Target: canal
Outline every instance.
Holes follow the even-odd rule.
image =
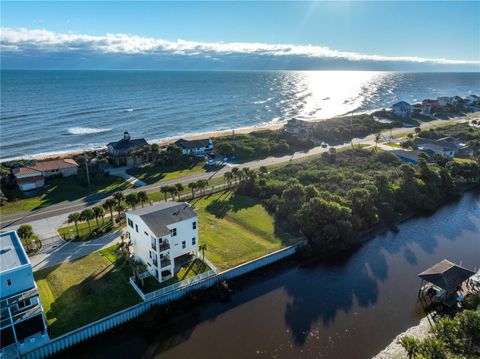
[[[253,275],[234,290],[229,301],[225,303],[215,300],[187,308],[177,320],[162,323],[161,318],[156,318],[154,324],[142,326],[142,319],[136,320],[122,327],[67,351],[61,356],[84,358],[244,358],[370,358],[387,346],[396,335],[417,323],[424,313],[416,301],[419,282],[417,274],[437,262],[445,258],[473,269],[480,266],[480,192],[468,192],[459,201],[444,207],[431,216],[412,219],[400,225],[400,233],[380,235],[346,258],[335,258],[306,267],[292,261]]]

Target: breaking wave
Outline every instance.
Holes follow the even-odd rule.
[[[73,135],[83,135],[100,133],[107,132],[113,130],[110,128],[99,128],[81,127],[74,127],[68,129],[68,132]]]

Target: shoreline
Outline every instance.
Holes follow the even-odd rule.
[[[233,130],[237,134],[250,134],[248,133],[270,130],[277,130],[282,128],[287,121],[284,120],[273,122],[269,122],[258,125],[237,128],[223,129],[182,135],[178,135],[159,139],[154,139],[149,141],[150,144],[157,144],[161,146],[169,145],[170,144],[181,138],[188,140],[193,140],[207,138],[214,138],[226,136],[232,134]],[[0,163],[23,160],[37,160],[39,161],[53,159],[61,159],[79,155],[83,153],[83,150],[72,150],[53,152],[47,152],[31,155],[6,158],[4,159],[0,158]],[[437,119],[434,121],[458,121],[467,119],[471,120],[475,119],[480,120],[480,111],[468,113],[462,116],[457,115],[444,119]],[[328,120],[348,116],[344,114],[325,119],[312,119],[313,122]],[[108,147],[99,145],[85,150],[90,151],[104,150]],[[355,113],[354,115],[369,114],[378,110],[370,110],[372,111],[367,111]],[[409,127],[398,127],[401,128],[411,128]]]

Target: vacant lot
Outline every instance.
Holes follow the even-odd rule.
[[[205,255],[219,270],[224,270],[272,252],[297,241],[300,236],[290,234],[283,230],[267,212],[257,200],[247,197],[233,194],[229,191],[225,191],[196,200],[192,202],[199,216],[199,244],[207,244]]]
[[[71,262],[67,262],[36,272],[35,277],[42,303],[51,333],[55,337],[126,308],[141,301],[139,297],[128,282],[129,278],[132,274],[132,270],[126,261],[119,257],[116,251],[117,245],[116,245]]]

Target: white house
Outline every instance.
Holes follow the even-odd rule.
[[[16,232],[11,230],[0,234],[0,301],[1,322],[0,326],[1,338],[0,343],[1,353],[0,357],[9,357],[19,352],[27,351],[49,340],[43,309],[40,302],[38,291],[33,275],[31,264]]]
[[[64,177],[75,175],[77,175],[79,165],[74,159],[60,159],[58,160],[43,161],[35,164],[36,165],[25,166],[13,169],[12,173],[15,177],[20,190],[25,191],[42,187],[45,183],[45,178],[58,176],[60,175]]]
[[[191,254],[197,254],[198,250],[198,218],[192,206],[187,203],[182,203],[171,201],[166,201],[155,205],[127,212],[126,215],[128,230],[128,235],[132,242],[135,259],[139,260],[146,265],[151,274],[161,282],[162,281],[172,278],[175,272],[175,263],[180,257]]]
[[[184,155],[204,156],[212,151],[213,151],[213,142],[211,138],[210,139],[206,139],[190,140],[180,139],[175,142],[176,145],[181,148]]]
[[[284,127],[285,132],[295,136],[298,136],[307,138],[311,136],[314,128],[315,122],[297,118],[293,118],[288,120]]]
[[[411,114],[413,109],[411,105],[408,103],[404,101],[400,101],[400,102],[395,103],[392,107],[394,114],[400,117],[409,117]]]

